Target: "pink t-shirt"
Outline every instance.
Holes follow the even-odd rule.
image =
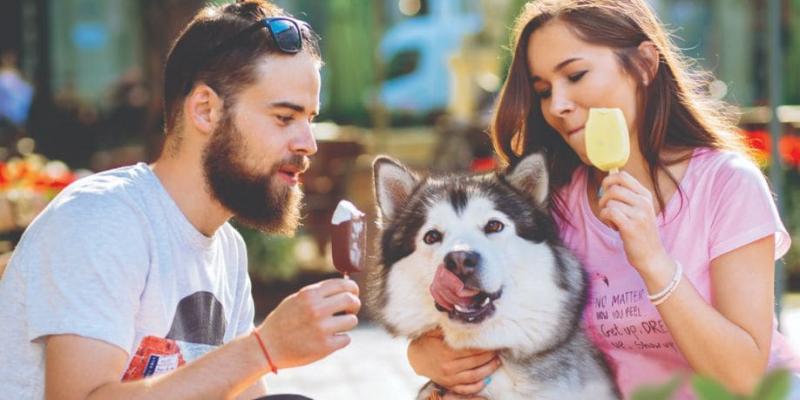
[[[591,286],[584,322],[594,342],[604,351],[612,365],[619,386],[626,398],[640,385],[664,383],[676,375],[690,370],[688,363],[677,348],[667,327],[648,298],[646,287],[636,270],[628,263],[619,234],[601,222],[591,211],[587,198],[587,168],[581,167],[576,171],[570,184],[560,192],[566,203],[567,218],[573,226],[559,221],[563,241],[583,262],[589,273]],[[707,301],[711,301],[709,265],[714,258],[768,235],[775,235],[776,245],[775,257],[779,258],[789,250],[790,238],[780,219],[769,188],[761,171],[750,161],[738,154],[702,148],[697,149],[680,184],[685,196],[681,199],[677,192],[666,204],[664,218],[659,215],[659,232],[667,252],[684,266],[684,275]],[[785,339],[773,328],[770,366],[787,366],[797,371],[798,363]],[[693,399],[684,387],[681,399]]]

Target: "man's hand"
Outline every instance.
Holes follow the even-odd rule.
[[[283,300],[268,316],[264,322],[257,328],[274,363],[279,369],[305,365],[323,358],[350,343],[350,337],[344,333],[354,328],[358,321],[356,314],[362,305],[358,297],[359,289],[355,281],[344,279],[332,279],[307,286]],[[345,314],[335,315],[342,312]]]

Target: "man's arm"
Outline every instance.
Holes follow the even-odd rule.
[[[247,389],[236,397],[237,400],[251,400],[260,398],[267,395],[267,386],[263,377],[254,384]]]
[[[54,335],[47,340],[46,363],[46,399],[149,399],[169,398],[174,399],[210,399],[231,398],[254,383],[258,378],[268,371],[257,343],[252,336],[241,337],[195,361],[169,373],[152,378],[131,382],[119,382],[127,360],[127,354],[120,348],[98,340],[72,335]]]
[[[182,367],[159,376],[133,382],[120,382],[128,354],[118,347],[102,341],[73,335],[53,335],[46,338],[46,399],[206,399],[233,398],[252,385],[270,369],[256,339],[251,335],[242,336]],[[333,279],[308,286],[285,299],[258,328],[272,359],[279,369],[303,365],[316,361],[349,344],[350,338],[343,333],[355,327],[357,322],[356,314],[360,308],[357,285],[351,280]],[[333,315],[343,311],[345,315]]]

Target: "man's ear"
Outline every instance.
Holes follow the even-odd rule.
[[[655,44],[652,41],[646,40],[638,45],[638,51],[642,60],[641,70],[642,76],[642,81],[646,87],[653,81],[657,73],[660,61],[659,51]]]
[[[212,133],[221,116],[222,112],[223,101],[212,88],[204,84],[200,83],[195,86],[186,98],[184,102],[184,110],[185,122],[201,132],[207,134]]]

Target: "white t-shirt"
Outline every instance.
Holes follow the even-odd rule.
[[[253,329],[254,308],[247,268],[246,248],[239,233],[227,222],[209,238],[194,228],[166,191],[148,165],[140,163],[82,178],[59,194],[26,230],[0,282],[0,392],[16,399],[40,399],[44,397],[44,335],[73,334],[104,341],[121,348],[129,354],[128,369],[120,379],[136,379],[168,371]],[[93,368],[87,365],[74,368]]]

